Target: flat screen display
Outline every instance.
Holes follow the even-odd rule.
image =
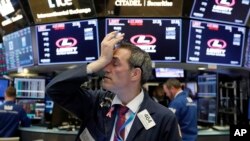
[[[44,100],[27,99],[17,99],[17,104],[22,106],[23,108],[26,112],[28,117],[33,120],[40,120],[44,118],[45,105]]]
[[[8,34],[12,32],[16,31],[20,29],[28,26],[29,25],[29,21],[25,13],[19,0],[1,0],[0,3],[0,28],[2,28],[4,32],[4,34]]]
[[[7,74],[6,64],[5,53],[4,55],[5,51],[5,50],[2,43],[0,43],[0,76]]]
[[[248,0],[195,0],[191,12],[191,18],[193,18],[205,20],[216,21],[241,25],[246,25],[247,21],[249,17],[250,12],[250,1]]]
[[[189,63],[196,63],[205,64],[209,63],[213,64],[229,66],[241,66],[242,62],[242,55],[244,47],[245,34],[246,30],[245,27],[234,26],[230,25],[220,24],[207,22],[197,21],[191,20],[190,25],[189,31],[188,48],[186,61]]]
[[[22,29],[4,36],[3,37],[3,42],[5,49],[5,57],[9,59],[6,59],[6,64],[7,70],[14,70],[19,68],[20,67],[30,66],[34,65],[33,50],[32,46],[31,29],[32,28],[29,27]]]
[[[119,17],[123,16],[144,17],[181,17],[182,15],[182,10],[183,0],[135,0],[110,0],[106,1],[106,6],[107,10],[106,11],[106,15],[114,16],[119,16]]]
[[[5,79],[0,79],[0,98],[3,98],[6,90],[9,85],[9,80]]]
[[[245,57],[244,67],[249,68],[250,68],[250,31],[249,29],[248,35],[247,44],[246,48]]]
[[[56,22],[67,21],[76,19],[80,19],[94,17],[96,14],[92,0],[39,0],[41,1],[33,0],[28,0],[30,7],[34,20],[35,23],[47,23]]]
[[[198,122],[205,123],[215,124],[216,122],[217,115],[216,104],[217,106],[216,101],[216,99],[210,98],[199,98],[197,102],[198,118]]]
[[[181,19],[152,19],[132,18],[106,18],[106,33],[108,33],[115,30],[120,32],[125,33],[124,40],[129,42],[135,45],[148,52],[152,60],[156,62],[180,62],[181,58]]]
[[[45,79],[39,78],[15,78],[14,81],[14,86],[16,89],[16,97],[19,98],[26,98],[41,99],[45,98]]]
[[[99,55],[99,45],[97,21],[96,19],[89,19],[91,20],[76,21],[72,22],[58,23],[51,24],[41,25],[36,26],[38,48],[39,52],[38,53],[39,55],[38,60],[39,58],[38,65],[59,64],[77,63],[86,62],[90,62],[97,59]]]
[[[175,78],[184,77],[184,71],[183,69],[171,68],[155,68],[155,74],[156,78]]]

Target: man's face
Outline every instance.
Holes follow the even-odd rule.
[[[117,90],[126,89],[128,86],[130,82],[131,74],[131,70],[128,63],[128,60],[131,54],[131,53],[129,50],[125,49],[119,49],[119,48],[114,51],[113,59],[104,69],[105,75],[102,82],[102,85],[104,88],[113,92],[116,92]]]
[[[164,90],[166,94],[167,97],[171,99],[173,99],[174,95],[173,88],[168,88],[165,84],[164,86]]]

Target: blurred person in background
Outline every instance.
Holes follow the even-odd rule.
[[[18,127],[20,126],[25,127],[29,127],[31,124],[31,122],[26,113],[22,107],[23,106],[17,105],[15,104],[16,96],[16,89],[12,86],[10,86],[6,89],[4,97],[5,99],[4,103],[1,105],[0,106],[0,137],[14,137],[19,136],[18,131]]]
[[[182,140],[185,141],[196,141],[197,139],[197,131],[198,133],[197,124],[197,106],[190,97],[187,96],[186,92],[183,91],[182,88],[180,81],[174,78],[170,78],[172,79],[168,79],[163,85],[164,90],[167,96],[170,100],[168,107],[168,108],[174,112],[176,116],[181,130],[182,136]]]

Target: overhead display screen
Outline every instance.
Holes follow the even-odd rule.
[[[4,48],[2,43],[0,43],[0,76],[7,74],[6,63],[5,54],[4,56],[5,53]]]
[[[220,65],[241,66],[242,62],[242,55],[244,46],[244,42],[246,29],[243,27],[227,25],[214,23],[204,22],[191,20],[190,24],[188,44],[187,61],[189,63],[212,63]]]
[[[19,29],[26,27],[29,25],[29,22],[25,14],[23,9],[21,7],[21,3],[18,1],[20,0],[0,0],[0,28],[2,28],[4,32],[4,34],[7,34],[18,30]]]
[[[149,19],[129,18],[106,18],[106,33],[108,33],[115,30],[126,34],[125,35],[124,40],[129,42],[135,45],[148,52],[152,60],[156,62],[180,62],[181,46],[181,19]]]
[[[250,68],[250,31],[249,29],[248,35],[247,44],[246,48],[245,57],[244,67]]]
[[[112,15],[121,16],[125,16],[142,17],[140,16],[147,17],[153,17],[151,16],[158,17],[181,17],[182,15],[182,10],[183,0],[110,0],[106,1],[106,6],[107,8],[106,15],[114,16]]]
[[[246,25],[247,21],[249,17],[250,12],[250,0],[195,0],[191,12],[191,18],[201,19],[204,20],[217,21],[221,22],[237,24],[242,25]]]
[[[3,37],[3,42],[5,49],[6,64],[7,70],[14,70],[19,68],[20,67],[30,66],[34,65],[33,50],[32,45],[31,32],[31,28],[29,27],[22,29],[4,36]]]
[[[81,19],[85,18],[94,17],[96,14],[92,0],[38,0],[40,1],[34,0],[28,0],[29,2],[30,7],[34,20],[35,23],[47,23],[56,22],[67,21],[77,19]]]
[[[37,38],[38,47],[39,61],[38,60],[39,65],[56,64],[80,63],[83,62],[90,62],[97,59],[99,55],[99,45],[97,21],[96,19],[91,19],[87,20],[77,21],[71,22],[59,23],[40,25],[36,26]]]

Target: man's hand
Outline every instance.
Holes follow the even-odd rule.
[[[87,66],[87,73],[92,73],[97,72],[103,68],[112,61],[114,48],[117,43],[121,41],[124,37],[124,33],[120,33],[117,31],[113,31],[105,36],[101,43],[101,54],[98,60],[95,61],[91,63]]]

